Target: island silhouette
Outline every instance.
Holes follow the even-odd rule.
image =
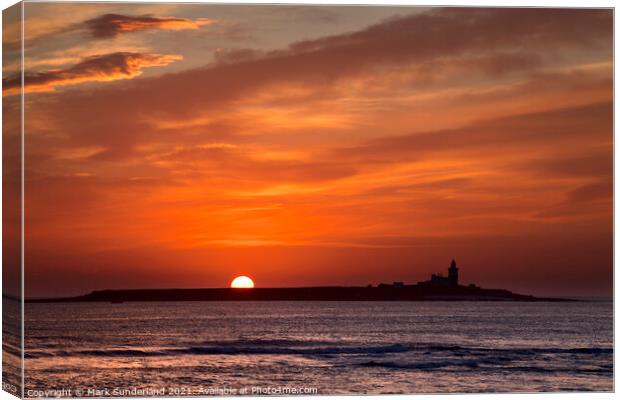
[[[403,282],[384,283],[374,286],[325,286],[303,287],[261,288],[211,288],[189,289],[138,289],[116,290],[98,290],[82,296],[38,299],[27,299],[26,302],[107,302],[111,303],[157,301],[575,301],[570,299],[541,297],[519,294],[503,289],[484,289],[474,284],[464,285],[459,284],[459,269],[453,259],[446,275],[433,274],[429,280],[410,285]]]

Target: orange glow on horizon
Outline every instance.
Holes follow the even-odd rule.
[[[464,261],[464,280],[536,294],[598,293],[611,291],[613,126],[613,14],[608,10],[488,9],[483,13],[468,9],[368,8],[324,8],[338,18],[298,28],[310,7],[290,8],[300,18],[283,18],[270,7],[192,5],[190,12],[181,7],[57,4],[52,13],[39,3],[29,3],[24,26],[25,56],[25,209],[28,297],[44,297],[86,293],[96,288],[133,287],[220,287],[242,272],[260,276],[260,287],[365,284],[425,279],[453,255]],[[12,63],[5,71],[4,110],[20,110],[21,63]],[[21,143],[19,119],[5,127],[7,145]],[[247,26],[247,35],[232,32],[240,17]],[[21,32],[20,20],[6,28]]]

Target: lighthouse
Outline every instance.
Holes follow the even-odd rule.
[[[449,285],[452,286],[458,286],[458,269],[456,263],[457,262],[453,259],[448,270],[448,275]]]
[[[436,287],[440,286],[443,287],[458,287],[458,270],[455,259],[453,259],[448,270],[448,275],[447,277],[441,274],[432,274],[430,280],[418,282],[418,285],[424,285]]]

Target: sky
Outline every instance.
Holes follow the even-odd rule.
[[[393,281],[418,282],[446,269],[453,257],[460,266],[461,282],[537,295],[612,296],[612,11],[603,9],[532,9],[144,4],[25,3],[25,273],[27,297],[75,295],[98,289],[224,287],[238,274],[253,277],[257,287],[374,284]],[[5,110],[18,107],[20,94],[19,59],[4,62],[3,98]],[[19,49],[17,35],[5,35],[4,49]],[[8,24],[4,32],[19,32],[19,23]]]

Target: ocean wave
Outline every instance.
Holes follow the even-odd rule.
[[[488,359],[483,362],[476,360],[447,360],[424,362],[418,362],[408,363],[388,361],[374,361],[374,360],[357,364],[357,367],[370,368],[380,368],[400,370],[419,370],[423,371],[460,369],[465,370],[476,370],[478,373],[486,371],[496,371],[500,369],[505,372],[546,373],[594,374],[613,374],[613,365],[606,365],[593,368],[574,368],[558,367],[551,365],[543,367],[542,366],[502,365],[501,361],[496,364],[490,363]]]
[[[176,348],[143,349],[119,348],[102,350],[96,349],[82,349],[70,351],[61,351],[53,352],[36,350],[27,352],[26,358],[58,356],[65,357],[73,356],[116,357],[143,357],[185,355],[328,355],[379,354],[400,353],[410,351],[410,347],[399,345],[384,345],[386,346],[356,347],[274,347],[257,346],[253,347],[241,346],[197,346]]]
[[[183,345],[156,347],[145,347],[87,348],[53,351],[49,348],[26,351],[26,358],[55,357],[147,357],[189,355],[294,355],[317,356],[357,355],[364,356],[375,356],[406,353],[418,353],[422,355],[434,355],[447,356],[451,355],[477,357],[490,356],[493,363],[510,361],[516,357],[544,355],[588,355],[613,354],[613,348],[601,347],[556,348],[498,348],[470,347],[432,343],[428,344],[368,344],[322,341],[274,340],[243,339],[232,341],[216,341],[190,345]],[[372,363],[367,366],[378,366]]]

